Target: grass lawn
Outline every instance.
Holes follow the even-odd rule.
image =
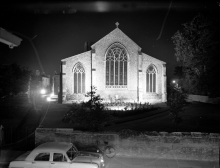
[[[220,119],[219,105],[208,104],[202,103],[195,103],[195,102],[187,105],[185,112],[181,114],[183,121],[179,126],[179,131],[184,132],[208,132],[219,133],[220,129],[219,125]],[[123,129],[130,129],[140,131],[160,131],[175,132],[175,126],[172,122],[172,117],[169,113],[166,107],[162,107],[158,110],[145,113],[147,114],[142,114],[120,118],[116,118],[116,124],[105,127],[106,131],[119,131]],[[63,117],[70,109],[72,105],[69,104],[46,103],[44,106],[41,121],[40,127],[45,128],[74,128],[74,125],[72,124],[62,122]],[[26,98],[19,97],[21,98],[15,98],[11,100],[11,108],[9,112],[13,117],[9,118],[1,119],[3,126],[18,126],[26,114],[30,107],[28,103]],[[36,120],[33,116],[27,124],[32,124]],[[160,111],[165,111],[164,113],[160,113]],[[30,125],[26,125],[27,127]]]
[[[219,105],[208,104],[202,103],[197,103],[193,102],[195,103],[188,104],[184,113],[181,114],[183,121],[179,126],[178,132],[200,132],[215,133],[219,133],[220,129],[219,125],[220,119]],[[130,129],[138,131],[157,131],[176,132],[174,123],[172,123],[172,116],[168,114],[170,113],[168,111],[166,112],[163,113],[165,114],[152,116],[151,117],[141,118],[137,120],[122,123],[110,126],[106,128],[106,130],[113,131],[119,131],[123,129]]]
[[[220,128],[218,127],[220,119],[219,105],[208,104],[202,103],[192,103],[188,104],[184,113],[182,113],[183,121],[179,126],[179,131],[186,132],[207,132],[218,133],[220,132]],[[175,126],[172,122],[172,116],[170,115],[167,107],[161,107],[159,110],[148,112],[145,114],[140,114],[137,116],[130,116],[116,119],[117,124],[106,127],[105,131],[119,131],[123,129],[130,129],[140,131],[160,131],[175,132]],[[70,108],[70,105],[60,104],[51,104],[50,107],[42,124],[42,127],[47,128],[74,128],[74,124],[63,123],[61,120],[62,118]],[[165,112],[160,114],[160,111],[165,111]],[[152,115],[153,113],[158,114],[156,115]]]
[[[73,125],[71,124],[66,123],[62,122],[62,120],[65,114],[70,110],[71,106],[70,104],[65,104],[51,103],[47,103],[44,107],[44,111],[42,115],[42,119],[40,123],[40,127],[47,128],[73,128]]]

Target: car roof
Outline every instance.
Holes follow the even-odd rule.
[[[70,149],[73,145],[72,143],[66,142],[46,142],[48,143],[44,143],[35,148],[34,151],[36,152],[40,151],[38,152],[50,152],[54,151],[61,152],[65,152]]]
[[[62,153],[67,152],[72,146],[76,147],[71,143],[65,142],[46,142],[48,143],[44,143],[38,146],[33,150],[30,153],[25,160],[28,161],[33,161],[37,154],[38,155],[40,153],[44,153],[55,152]]]

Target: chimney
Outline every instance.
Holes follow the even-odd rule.
[[[84,52],[89,51],[89,42],[86,41],[84,45]]]
[[[91,46],[93,43],[94,42],[90,42],[86,41],[84,45],[84,52],[89,51],[91,50]]]

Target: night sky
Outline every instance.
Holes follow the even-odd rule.
[[[0,27],[10,31],[17,32],[31,38],[35,37],[33,41],[39,55],[44,70],[47,75],[53,75],[55,71],[59,73],[60,60],[84,52],[84,45],[86,41],[91,42],[96,42],[116,28],[115,23],[119,21],[119,28],[138,45],[142,48],[142,52],[166,62],[168,77],[172,76],[174,67],[177,65],[174,55],[174,45],[171,39],[175,32],[183,28],[182,24],[191,20],[197,13],[215,9],[220,10],[219,2],[210,3],[211,1],[204,2],[198,1],[198,3],[192,2],[172,0],[174,1],[141,1],[137,3],[130,1],[117,1],[101,3],[89,1],[81,3],[73,1],[64,1],[45,3],[22,1],[19,3],[3,3],[0,7]],[[31,70],[41,70],[35,53],[29,41],[23,37],[15,34],[23,39],[20,46],[11,49],[6,45],[0,42],[0,53],[1,59],[4,63],[15,62],[22,66],[26,66]]]

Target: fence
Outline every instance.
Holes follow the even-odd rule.
[[[23,129],[18,129],[15,127],[4,127],[3,132],[3,141],[0,147],[1,147],[1,150],[10,150],[8,149],[15,150],[20,150],[25,151],[33,149],[35,146],[35,128],[29,128],[27,127]]]

